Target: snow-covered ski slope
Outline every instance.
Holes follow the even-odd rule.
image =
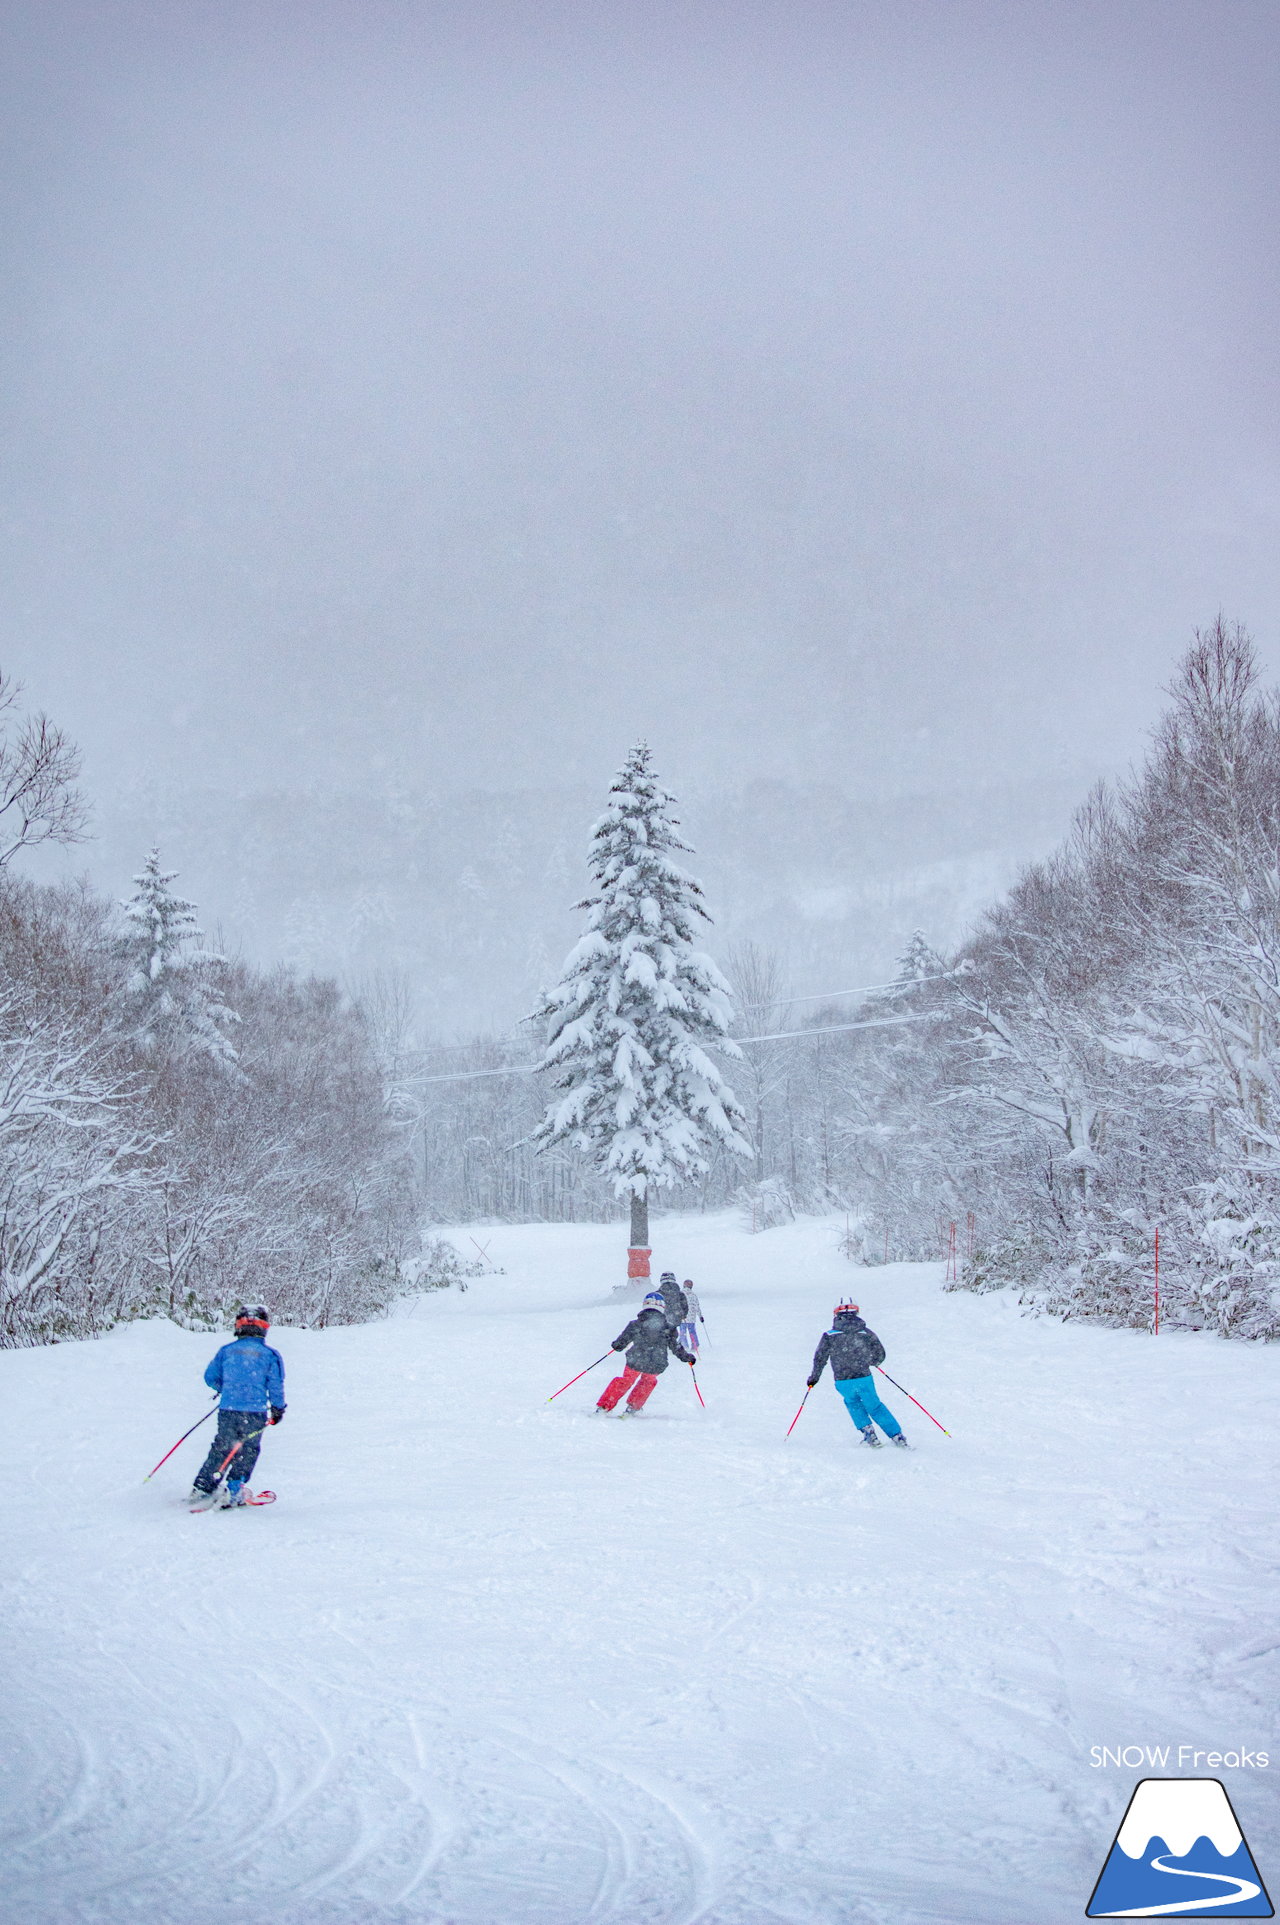
[[[1280,1884],[1276,1502],[1280,1350],[1027,1321],[1007,1299],[943,1294],[937,1266],[853,1270],[838,1254],[833,1221],[746,1235],[728,1218],[670,1218],[655,1225],[655,1259],[696,1280],[709,1323],[701,1412],[687,1370],[673,1364],[638,1422],[591,1416],[605,1365],[551,1406],[547,1394],[605,1349],[625,1321],[617,1228],[545,1226],[478,1231],[506,1272],[367,1327],[272,1333],[288,1362],[289,1417],[268,1439],[256,1480],[280,1492],[273,1508],[192,1517],[182,1505],[208,1426],[147,1486],[142,1475],[201,1409],[211,1340],[151,1322],[95,1342],[0,1355],[4,1585],[0,1905],[5,1925],[408,1925],[810,1925],[1052,1925],[1081,1916],[1139,1771],[1091,1767],[1093,1744],[1271,1748],[1273,1768],[1222,1771],[1262,1872]],[[889,1389],[915,1451],[865,1450],[825,1377],[789,1442],[784,1437],[833,1301],[851,1290],[888,1347],[887,1367],[950,1426],[949,1440]]]

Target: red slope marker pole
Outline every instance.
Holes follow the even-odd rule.
[[[143,1481],[149,1481],[177,1450],[182,1442],[214,1414],[216,1409],[216,1404],[214,1408],[207,1411],[178,1441],[164,1456]]]
[[[705,1402],[697,1382],[695,1368],[691,1363],[690,1368],[694,1386],[700,1405],[705,1409]]]
[[[546,1401],[552,1401],[584,1376],[614,1353],[612,1351],[606,1353],[572,1379],[549,1397]]]
[[[889,1382],[903,1394],[907,1396],[912,1403],[922,1410],[923,1414],[929,1417],[932,1422],[949,1437],[951,1434],[925,1407],[899,1384],[888,1373],[884,1371],[878,1365],[874,1367],[879,1371],[879,1374],[884,1375]]]
[[[785,1436],[789,1437],[797,1424],[805,1406],[812,1386],[808,1386],[806,1390],[804,1397],[800,1406]]]

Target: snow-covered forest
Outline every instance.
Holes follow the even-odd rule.
[[[1086,799],[1067,843],[988,909],[961,945],[940,955],[918,934],[890,984],[860,995],[793,1003],[778,953],[748,940],[731,944],[721,960],[665,961],[665,947],[620,938],[630,1000],[656,999],[646,1046],[654,1061],[687,1062],[679,1100],[656,1128],[671,1149],[695,1113],[710,1125],[652,1167],[670,1205],[714,1209],[736,1202],[756,1230],[809,1210],[846,1212],[850,1253],[871,1262],[954,1255],[962,1288],[1007,1287],[1052,1312],[1141,1326],[1154,1320],[1157,1232],[1163,1321],[1247,1338],[1277,1335],[1280,1267],[1280,698],[1262,687],[1249,637],[1219,620],[1186,653],[1143,767]],[[623,1072],[612,1096],[563,1079],[576,1055],[601,1067],[624,1038],[585,1027],[581,998],[616,965],[601,930],[638,911],[614,817],[595,831],[596,905],[562,982],[511,1035],[443,1048],[416,1036],[412,1001],[390,973],[358,989],[216,953],[153,850],[124,901],[24,878],[15,858],[38,843],[82,834],[74,750],[43,717],[24,722],[8,689],[0,820],[15,823],[0,863],[0,943],[3,955],[3,1342],[12,1345],[86,1334],[159,1310],[189,1324],[217,1323],[246,1275],[295,1323],[375,1316],[421,1274],[433,1223],[617,1218],[619,1171],[641,1168],[614,1125],[633,1079]],[[704,1012],[677,1050],[664,1031],[665,997]],[[689,876],[670,886],[680,929],[702,905]]]
[[[97,1334],[123,1319],[163,1313],[188,1326],[214,1326],[249,1277],[285,1316],[310,1325],[364,1318],[384,1308],[400,1285],[404,1258],[418,1247],[403,1135],[388,1115],[385,1085],[367,1016],[332,983],[225,957],[203,946],[195,915],[152,850],[128,899],[117,904],[84,886],[37,884],[21,875],[13,859],[44,841],[79,838],[84,818],[75,750],[43,716],[22,721],[17,689],[4,688],[7,732],[0,746],[0,823],[13,824],[0,863],[0,1339],[8,1347]]]
[[[1186,653],[1143,767],[1086,799],[1067,843],[982,916],[963,944],[941,956],[919,935],[903,955],[894,985],[854,1002],[792,1004],[778,954],[745,941],[724,958],[734,988],[743,1060],[732,1067],[751,1155],[715,1144],[705,1182],[673,1191],[673,1201],[716,1208],[736,1199],[757,1229],[812,1208],[848,1211],[852,1250],[869,1262],[946,1255],[954,1224],[959,1282],[977,1289],[1006,1285],[1060,1313],[1144,1326],[1154,1318],[1155,1232],[1161,1233],[1161,1318],[1241,1336],[1277,1335],[1280,1012],[1280,702],[1261,686],[1249,637],[1219,620]],[[491,1072],[530,1061],[528,1033],[428,1055],[427,1075],[460,1080],[424,1083],[423,1173],[431,1209],[438,1217],[576,1218],[609,1213],[609,1189],[565,1153],[539,1156],[535,1140],[544,1097],[532,1077]]]

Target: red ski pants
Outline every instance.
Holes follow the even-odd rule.
[[[657,1378],[656,1374],[639,1373],[628,1365],[621,1374],[610,1382],[598,1401],[598,1407],[606,1411],[612,1410],[629,1389],[631,1393],[627,1400],[628,1408],[634,1410],[641,1409],[656,1386]]]

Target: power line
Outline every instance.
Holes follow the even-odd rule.
[[[915,1015],[875,1019],[840,1025],[813,1027],[768,1035],[730,1038],[741,1046],[769,1041],[817,1037],[830,1033],[847,1033],[851,1031],[940,1020],[944,1012],[928,1012]],[[410,1079],[414,1085],[479,1079],[536,1073],[545,1066],[541,1064],[526,1064],[464,1072],[435,1074]]]
[[[831,992],[824,992],[798,997],[780,995],[765,1002],[738,1005],[741,1009],[784,1008],[796,1003],[832,1000],[848,996],[858,996],[897,990],[903,992],[914,988],[919,984],[951,979],[957,972],[947,971],[936,975],[904,979],[891,983]]]
[[[786,1008],[798,1003],[814,1001],[822,1002],[850,996],[859,996],[896,991],[904,993],[922,984],[952,979],[962,971],[951,970],[928,976],[900,979],[890,983],[800,996],[780,995],[761,1002],[735,1005],[740,1010],[767,1008]],[[520,1024],[535,1020],[540,1012],[536,1011],[519,1019]],[[466,1043],[442,1047],[465,1048]]]
[[[830,1033],[844,1033],[850,1031],[928,1021],[940,1020],[945,1012],[938,1011],[906,1016],[876,1019],[840,1025],[814,1027],[762,1036],[743,1036],[732,1039],[742,1045],[768,1041],[819,1036]]]

